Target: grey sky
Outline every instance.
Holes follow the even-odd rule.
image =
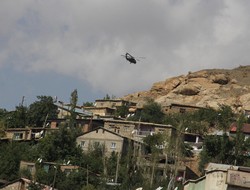
[[[202,69],[223,68],[229,69],[249,64],[250,29],[250,0],[244,0],[160,0],[52,0],[48,1],[40,0],[24,0],[20,1],[0,0],[0,83],[1,87],[0,98],[0,107],[10,109],[19,104],[22,96],[26,97],[27,104],[35,100],[37,95],[48,95],[55,96],[64,101],[69,101],[71,92],[77,88],[80,103],[102,98],[107,94],[114,95],[118,97],[139,91],[150,89],[153,83],[174,76]],[[135,56],[146,57],[134,65],[130,64],[120,55],[128,52]]]

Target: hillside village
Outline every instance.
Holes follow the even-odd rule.
[[[53,105],[56,110],[56,117],[50,118],[47,114],[39,125],[18,127],[4,126],[1,136],[1,146],[13,143],[30,143],[34,146],[48,142],[43,139],[56,137],[52,135],[61,131],[61,137],[67,138],[68,130],[72,131],[78,129],[75,141],[75,147],[80,148],[81,152],[87,153],[96,149],[100,148],[102,156],[97,163],[102,165],[102,169],[96,169],[97,173],[93,172],[94,168],[90,168],[90,164],[82,165],[69,154],[65,156],[65,160],[57,160],[52,158],[54,153],[52,148],[51,155],[41,156],[37,154],[19,162],[17,170],[20,178],[10,181],[5,178],[0,181],[2,185],[0,189],[27,189],[31,185],[38,187],[34,181],[41,185],[39,189],[62,189],[58,180],[61,175],[70,176],[84,169],[84,179],[80,189],[125,189],[124,187],[131,189],[182,189],[187,190],[216,189],[250,189],[250,165],[246,162],[242,162],[243,158],[248,161],[249,152],[248,148],[239,149],[248,139],[250,132],[248,101],[232,106],[227,102],[224,107],[223,100],[217,107],[213,107],[212,98],[207,99],[206,104],[194,103],[194,98],[200,102],[201,98],[193,97],[193,101],[189,100],[193,96],[199,96],[200,91],[207,91],[204,87],[191,86],[185,78],[180,83],[185,83],[186,90],[179,84],[175,86],[176,96],[182,96],[182,101],[175,100],[170,103],[169,87],[160,91],[155,88],[151,90],[153,101],[147,92],[135,95],[129,95],[123,98],[105,98],[96,100],[93,104],[80,106],[69,103],[54,100]],[[219,162],[208,156],[207,160],[212,160],[202,165],[201,161],[207,148],[208,143],[213,143],[211,139],[216,139],[216,143],[223,142],[231,145],[241,138],[243,144],[236,144],[238,149],[225,156],[236,158],[232,161]],[[205,71],[198,74],[188,74],[188,80],[197,80],[199,74],[199,80],[204,80],[209,77],[220,89],[225,88],[228,83],[236,84],[236,78],[233,83],[228,76],[217,74],[215,78],[207,75]],[[158,118],[167,116],[169,119],[176,115],[181,119],[174,123],[169,120],[162,122],[153,122],[142,117],[149,109],[154,108],[153,112],[148,112],[153,116],[159,112],[157,105],[164,116],[155,115]],[[213,118],[205,124],[200,121],[198,125],[196,121],[186,121],[186,114],[203,113],[208,119],[210,113]],[[50,176],[50,183],[38,180],[41,171],[46,171]],[[131,186],[123,186],[125,182],[120,175],[124,169]],[[96,178],[106,184],[100,188],[91,178]],[[114,157],[113,168],[109,169],[110,165],[108,158]],[[229,108],[236,117],[229,118]],[[245,86],[242,91],[249,92],[249,86]],[[143,180],[139,181],[138,172],[143,176]],[[170,79],[172,85],[178,79]],[[168,99],[164,104],[160,101]],[[188,103],[183,91],[188,97]],[[57,141],[62,143],[64,138]],[[113,170],[112,176],[108,171]],[[138,179],[138,183],[132,180]],[[168,91],[167,95],[162,92]],[[243,96],[239,95],[241,101]],[[177,89],[178,85],[182,90]],[[141,181],[145,181],[144,186]]]

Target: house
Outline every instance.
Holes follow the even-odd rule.
[[[20,178],[20,179],[10,182],[0,187],[0,190],[29,190],[29,186],[31,183],[36,183],[34,182],[28,179],[24,178]],[[42,188],[40,189],[43,190],[50,190],[53,188],[51,187],[46,185],[40,184]],[[35,184],[39,184],[37,183]],[[56,190],[55,188],[54,190]]]
[[[92,118],[76,119],[76,124],[77,126],[82,128],[82,132],[86,133],[87,132],[95,129],[99,127],[103,127],[108,130],[116,133],[122,136],[138,141],[142,142],[144,137],[148,136],[146,135],[151,135],[155,133],[164,133],[168,135],[166,136],[172,136],[175,134],[176,130],[173,126],[169,125],[150,123],[146,122],[132,121],[123,120],[118,118],[110,117],[94,117]],[[54,119],[52,120],[47,120],[50,124],[50,128],[51,132],[54,129],[58,129],[60,125],[64,124],[68,121],[65,119]]]
[[[209,163],[206,169],[205,170],[205,175],[195,180],[187,180],[184,184],[184,190],[211,190],[209,189],[218,190],[242,190],[249,189],[250,187],[250,168],[248,167],[235,166],[222,164],[213,163]]]
[[[116,110],[115,108],[105,107],[84,107],[84,109],[88,111],[93,113],[93,115],[100,116],[110,116],[114,115]]]
[[[246,139],[250,137],[250,124],[246,123],[245,122],[242,126],[241,130],[245,136],[245,140]],[[238,127],[236,122],[235,122],[230,125],[230,129],[229,133],[231,137],[235,137],[237,132],[237,129]]]
[[[189,179],[198,178],[198,176],[190,167],[186,166],[185,161],[184,163],[182,159],[179,160],[173,157],[168,157],[166,160],[166,155],[161,154],[157,158],[155,164],[153,164],[151,158],[150,160],[150,155],[145,155],[138,161],[138,165],[142,168],[143,168],[144,172],[143,172],[146,178],[150,179],[152,175],[152,171],[155,170],[155,174],[157,175],[158,179],[163,180],[168,178],[173,175],[173,174],[176,176],[176,180],[180,182],[182,182]],[[176,173],[174,174],[174,170]]]
[[[249,109],[245,109],[244,111],[244,115],[248,118],[250,117],[250,110]]]
[[[206,109],[203,107],[195,106],[191,105],[187,105],[174,103],[172,103],[169,105],[163,106],[163,112],[166,113],[183,113],[188,112],[197,111],[201,109]]]
[[[111,131],[102,127],[100,127],[88,132],[87,132],[80,136],[76,138],[77,145],[81,147],[83,151],[88,151],[97,147],[98,146],[102,146],[105,155],[109,156],[113,152],[115,152],[123,156],[124,155],[128,152],[129,148],[130,147],[131,147],[135,150],[136,148],[138,154],[142,153],[138,150],[141,150],[142,143],[136,141]]]
[[[196,154],[196,153],[200,153],[201,149],[202,151],[203,141],[203,137],[199,134],[185,132],[183,135],[184,141],[184,143],[189,145],[193,148],[192,152]]]
[[[83,109],[89,112],[92,112],[94,116],[95,115],[102,117],[103,116],[113,116],[118,108],[124,106],[128,107],[128,108],[137,106],[136,105],[136,103],[131,102],[120,99],[103,99],[101,100],[96,100],[94,104],[94,106],[90,107],[83,107]]]
[[[174,136],[176,132],[176,129],[171,125],[158,124],[152,123],[135,121],[119,120],[110,120],[106,119],[108,120],[104,120],[104,128],[131,139],[138,141],[143,142],[143,138],[147,136],[147,135],[151,135],[155,133],[163,133],[167,135],[169,137]]]
[[[120,99],[98,99],[100,100],[95,100],[95,107],[104,107],[115,108],[123,106],[136,106],[136,103]]]
[[[77,119],[75,120],[76,124],[76,126],[82,128],[82,132],[86,132],[96,128],[104,126],[104,119],[94,118],[90,117],[92,118]],[[60,124],[61,125],[65,125],[68,121],[68,120],[64,118],[65,119],[56,119],[48,120],[48,121],[50,124],[50,128],[51,130],[55,129],[59,129]]]
[[[34,179],[36,172],[36,164],[38,164],[44,168],[44,170],[48,172],[51,168],[55,166],[59,166],[60,170],[65,173],[68,174],[73,171],[77,171],[79,168],[79,166],[70,165],[66,163],[60,164],[53,162],[43,162],[42,159],[38,160],[37,162],[38,163],[25,161],[20,161],[20,171],[24,170],[28,170],[30,173],[33,179]]]
[[[5,130],[5,135],[8,140],[23,141],[37,140],[43,137],[44,137],[46,129],[47,130],[49,129],[45,128],[32,128],[26,127],[28,128],[9,128]]]

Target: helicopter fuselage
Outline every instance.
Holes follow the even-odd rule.
[[[128,53],[126,53],[125,58],[131,63],[136,64],[136,60],[133,56]]]

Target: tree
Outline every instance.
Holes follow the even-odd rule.
[[[76,123],[76,119],[77,115],[75,111],[77,105],[78,97],[77,89],[76,89],[71,93],[70,106],[70,116],[69,127],[75,127]]]
[[[84,190],[96,190],[96,189],[93,185],[89,184],[85,186],[81,189]]]
[[[242,131],[243,125],[245,122],[246,121],[244,115],[240,115],[240,116],[237,122],[237,127],[236,136],[234,140],[234,151],[235,161],[234,163],[235,165],[240,164],[244,164],[244,148],[246,152],[247,151],[246,144],[244,137],[244,135]]]
[[[129,107],[125,105],[123,105],[119,107],[118,106],[115,112],[115,116],[119,117],[119,116],[123,118],[124,118],[128,115],[129,111]]]
[[[92,102],[85,102],[84,101],[83,106],[88,107],[93,107],[94,105],[94,103]]]
[[[115,99],[117,97],[115,95],[111,95],[111,97],[109,94],[105,94],[107,95],[102,99],[107,100]]]
[[[27,112],[28,108],[24,106],[20,105],[22,106],[17,106],[15,111],[13,111],[6,113],[5,118],[5,123],[6,127],[11,128],[24,128],[27,124]]]
[[[163,122],[164,114],[162,111],[161,105],[153,101],[148,101],[148,102],[145,106],[144,104],[143,110],[141,114],[141,121],[156,123],[161,123]]]
[[[8,143],[1,143],[0,150],[0,179],[4,179],[10,181],[17,179],[19,176],[19,165],[21,160],[26,159],[30,149],[30,145],[27,143],[21,142],[23,143],[14,142],[10,142]]]
[[[37,96],[38,101],[36,101],[29,106],[28,114],[29,124],[29,125],[33,125],[37,127],[42,127],[45,123],[47,119],[53,119],[57,118],[57,107],[58,106],[54,105],[53,98],[50,96]]]
[[[222,136],[206,136],[203,143],[203,149],[200,155],[199,169],[203,172],[204,171],[204,167],[207,163],[212,162],[226,164],[233,164],[234,160],[232,155],[233,155],[234,143],[233,142],[229,140],[228,136],[225,134]]]
[[[65,126],[61,126],[58,131],[48,135],[40,141],[37,147],[38,151],[38,153],[44,160],[53,162],[56,161],[71,160],[71,162],[74,157],[80,157],[82,156],[82,152],[80,148],[76,146],[76,139],[74,135],[74,131],[70,129]]]
[[[139,112],[136,113],[135,116],[130,117],[129,120],[137,121],[139,120],[145,122],[159,123],[163,123],[165,115],[162,110],[161,105],[157,103],[150,99],[151,100],[147,100],[147,103],[143,106],[143,110]]]
[[[230,106],[222,105],[220,105],[220,110],[219,108],[217,116],[216,120],[217,118],[218,127],[223,130],[226,131],[227,131],[231,123],[236,120],[236,116],[233,112]]]

